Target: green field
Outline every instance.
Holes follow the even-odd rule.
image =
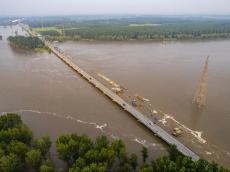
[[[56,27],[40,27],[36,28],[33,28],[34,31],[38,32],[51,31],[56,31],[60,33],[62,33],[62,30]]]

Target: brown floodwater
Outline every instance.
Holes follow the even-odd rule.
[[[156,109],[160,109],[193,131],[197,131],[202,132],[202,138],[207,141],[204,147],[210,146],[209,151],[203,151],[205,158],[212,159],[216,153],[215,159],[229,166],[230,162],[230,103],[230,40],[217,40],[215,41],[194,41],[172,42],[116,42],[96,42],[92,41],[70,42],[61,43],[57,44],[65,53],[71,57],[74,62],[78,64],[84,69],[93,75],[98,78],[97,73],[103,74],[128,89],[129,93],[133,95],[138,94],[150,100],[152,106]],[[207,103],[205,108],[201,111],[197,111],[192,102],[195,90],[203,69],[204,62],[207,56],[210,56],[209,64],[208,87]]]
[[[158,157],[163,154],[166,154],[166,145],[160,140],[152,136],[150,132],[133,118],[112,102],[68,67],[53,54],[43,53],[36,53],[13,48],[9,46],[6,38],[10,35],[14,34],[17,29],[20,34],[24,34],[19,27],[6,28],[0,27],[0,35],[3,35],[3,39],[0,43],[0,114],[7,112],[15,112],[21,114],[23,119],[32,129],[36,136],[49,135],[54,140],[60,135],[64,133],[71,133],[86,134],[94,138],[99,135],[103,134],[112,139],[117,138],[122,138],[125,142],[129,151],[139,153],[141,149],[142,145],[148,146],[150,152],[150,158]],[[56,155],[53,150],[51,154]],[[55,160],[59,164],[59,161]]]
[[[205,154],[211,158],[219,149],[225,156],[214,159],[228,167],[230,159],[230,87],[230,48],[230,40],[219,40],[217,41],[199,41],[169,42],[96,42],[92,41],[68,42],[57,44],[73,61],[98,79],[97,72],[105,75],[128,89],[129,94],[138,94],[150,100],[153,108],[162,110],[192,130],[202,132],[202,137],[216,149]],[[59,135],[63,133],[75,132],[81,134],[85,133],[93,137],[104,134],[112,138],[118,137],[124,139],[130,151],[138,152],[143,144],[149,147],[151,157],[156,157],[166,153],[166,145],[157,138],[134,119],[65,65],[53,55],[45,53],[41,54],[11,48],[5,38],[19,28],[1,28],[0,33],[4,39],[0,43],[0,112],[17,112],[21,114],[24,120],[33,130],[37,137],[48,133],[54,139]],[[192,105],[192,101],[195,89],[201,73],[205,58],[210,55],[209,70],[207,104],[203,111],[196,111]]]

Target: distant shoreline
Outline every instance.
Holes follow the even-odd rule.
[[[230,41],[230,37],[226,37],[228,38],[199,38],[183,39],[173,39],[157,40],[152,39],[148,40],[147,39],[145,40],[132,39],[122,40],[108,40],[92,39],[82,39],[78,40],[68,39],[61,40],[55,39],[48,39],[51,41],[66,42],[70,41],[75,42],[130,42],[130,43],[134,42],[139,43],[137,42],[144,43],[163,43],[180,42],[199,42],[216,41]]]

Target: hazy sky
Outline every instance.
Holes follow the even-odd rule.
[[[130,14],[230,14],[230,0],[0,0],[0,15],[44,15],[67,14]]]

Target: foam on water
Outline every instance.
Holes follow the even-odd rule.
[[[206,151],[205,150],[206,155],[212,155],[214,153]]]
[[[10,113],[19,113],[28,112],[40,115],[46,115],[53,116],[66,119],[67,120],[71,120],[84,125],[89,125],[94,127],[94,128],[99,130],[104,133],[109,135],[112,139],[118,139],[121,137],[127,138],[132,141],[147,147],[156,147],[160,149],[160,150],[164,150],[166,149],[162,146],[158,144],[149,142],[144,139],[141,139],[136,136],[132,134],[128,134],[128,135],[124,133],[119,133],[121,134],[117,135],[108,130],[107,132],[106,128],[110,128],[109,127],[107,123],[99,124],[98,124],[94,122],[82,121],[84,120],[78,119],[76,118],[71,115],[67,114],[63,115],[58,114],[54,112],[48,112],[42,111],[44,112],[37,110],[21,109]],[[11,112],[2,112],[1,114],[3,115]]]
[[[202,137],[202,131],[195,131],[189,128],[175,119],[173,116],[165,113],[160,110],[157,110],[162,113],[160,114],[163,114],[162,120],[161,118],[159,121],[160,122],[164,125],[166,125],[167,121],[167,119],[170,119],[171,120],[181,127],[186,131],[193,135],[196,139],[198,139],[199,142],[204,144],[208,142],[203,138]]]

